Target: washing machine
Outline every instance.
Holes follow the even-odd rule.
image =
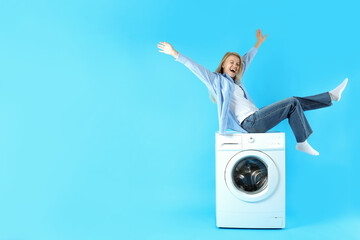
[[[244,133],[230,132],[225,135],[216,133],[216,223],[219,228],[285,228],[285,134],[281,132],[255,133]]]

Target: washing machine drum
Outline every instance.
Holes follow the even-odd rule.
[[[236,163],[232,171],[232,180],[234,185],[241,191],[246,192],[250,194],[255,194],[261,191],[267,187],[268,177],[268,173],[266,165],[258,158],[252,156],[250,157],[246,157]]]
[[[279,172],[277,167],[273,160],[266,154],[260,151],[249,150],[240,152],[233,156],[228,163],[225,170],[225,178],[226,184],[231,193],[241,200],[249,202],[254,202],[262,200],[270,196],[277,189],[279,178]]]

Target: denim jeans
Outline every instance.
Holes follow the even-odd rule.
[[[287,118],[294,134],[297,142],[304,142],[309,137],[312,132],[312,130],[304,114],[304,111],[316,109],[331,106],[332,104],[330,96],[328,92],[308,97],[291,97],[262,108],[246,118],[241,124],[242,128],[251,133],[264,133],[274,127],[282,121]]]

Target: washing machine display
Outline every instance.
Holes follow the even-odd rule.
[[[267,187],[268,173],[266,165],[259,159],[255,157],[246,157],[237,162],[233,168],[232,175],[233,183],[238,190],[245,192],[249,194],[254,194],[258,193],[262,191]]]

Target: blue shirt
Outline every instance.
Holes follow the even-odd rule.
[[[253,104],[253,102],[246,91],[242,83],[238,82],[234,83],[234,81],[227,73],[223,74],[212,72],[207,69],[201,65],[195,62],[189,58],[179,53],[177,59],[175,60],[183,64],[193,72],[207,87],[209,91],[216,100],[217,104],[219,124],[219,130],[220,134],[225,134],[228,128],[238,132],[247,133],[240,125],[241,124],[236,118],[234,114],[230,109],[230,105],[231,101],[234,91],[235,84],[241,86],[248,98]],[[249,52],[245,54],[242,58],[242,66],[241,79],[246,71],[257,52],[257,48],[252,47]]]

